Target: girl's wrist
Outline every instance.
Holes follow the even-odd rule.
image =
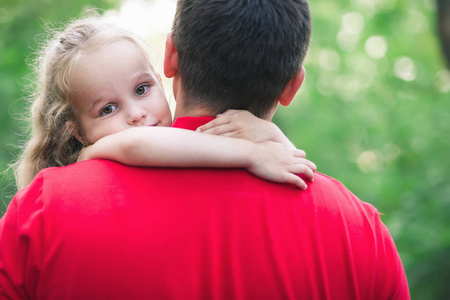
[[[258,161],[258,155],[262,149],[262,145],[259,143],[255,143],[250,141],[246,141],[248,144],[250,146],[245,148],[248,149],[248,150],[246,154],[246,158],[247,164],[245,167],[248,169],[249,169],[256,165]]]
[[[288,148],[292,149],[296,149],[295,145],[286,137],[279,127],[274,124],[272,132],[273,139],[271,140],[282,144]]]

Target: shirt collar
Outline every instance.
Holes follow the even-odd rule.
[[[172,127],[187,129],[191,130],[195,130],[199,127],[209,122],[215,118],[213,117],[208,116],[198,117],[193,117],[187,116],[189,117],[180,117],[175,120],[172,125]]]

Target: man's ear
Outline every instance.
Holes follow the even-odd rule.
[[[168,33],[165,45],[164,66],[164,73],[167,78],[171,78],[175,77],[178,72],[178,63],[177,50],[174,44],[172,36],[172,33]]]
[[[286,87],[282,93],[279,98],[279,103],[284,106],[288,106],[291,103],[302,84],[304,80],[306,73],[306,71],[303,66],[302,66],[297,74],[291,80]]]
[[[79,133],[79,132],[76,128],[72,121],[66,121],[65,126],[67,131],[68,130],[81,144],[85,145],[83,141],[83,139]]]

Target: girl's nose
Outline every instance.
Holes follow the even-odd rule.
[[[129,117],[129,122],[128,120],[129,125],[145,125],[143,124],[147,116],[147,112],[144,110],[140,108],[136,108],[131,110]]]

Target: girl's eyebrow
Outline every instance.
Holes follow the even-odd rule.
[[[93,102],[88,111],[91,112],[96,105],[103,100],[103,97],[101,97],[99,98]]]
[[[146,79],[151,79],[153,74],[149,72],[144,72],[136,74],[135,78],[139,81]]]

